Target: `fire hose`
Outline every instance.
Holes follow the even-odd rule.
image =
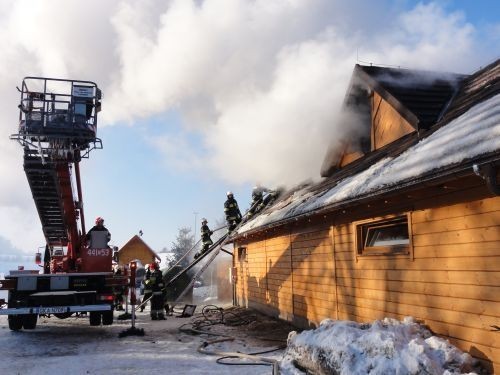
[[[213,355],[222,356],[222,358],[242,358],[257,362],[263,362],[262,364],[272,366],[272,375],[279,375],[279,363],[277,360],[270,358],[262,357],[255,355],[236,352],[225,352],[213,350],[207,350],[206,348],[210,345],[217,343],[228,341],[234,341],[234,336],[229,338],[224,338],[215,340],[207,341],[201,344],[198,348],[198,352],[209,355]]]

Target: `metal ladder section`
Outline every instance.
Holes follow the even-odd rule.
[[[190,283],[187,287],[181,294],[181,295],[185,293],[191,284],[194,284],[197,275],[198,277],[210,264],[214,260],[216,256],[219,252],[221,247],[225,244],[225,241],[228,236],[228,233],[226,233],[213,244],[207,251],[203,253],[197,258],[192,261],[187,267],[180,271],[167,282],[166,281],[165,288],[166,288],[172,284],[176,280],[191,269],[210,254],[213,253],[213,256],[210,257],[208,262],[204,264],[200,270],[196,274],[192,279]]]
[[[47,244],[66,244],[68,241],[63,205],[61,199],[61,193],[59,188],[61,184],[60,178],[53,163],[42,162],[42,157],[25,154],[24,159],[24,168],[37,210],[42,224],[42,228]]]

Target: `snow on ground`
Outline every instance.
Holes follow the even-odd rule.
[[[9,331],[6,315],[0,317],[0,345],[1,351],[0,374],[46,375],[69,374],[150,374],[154,372],[180,374],[236,374],[240,375],[261,374],[272,374],[272,367],[268,364],[242,359],[224,359],[222,365],[216,362],[223,355],[209,355],[198,352],[199,347],[208,342],[204,349],[210,352],[225,352],[256,353],[270,361],[279,362],[281,375],[307,374],[294,366],[294,363],[314,369],[316,374],[333,373],[344,375],[428,374],[447,375],[467,373],[474,374],[471,357],[455,348],[446,341],[431,335],[426,329],[408,318],[401,322],[390,319],[363,324],[347,321],[324,320],[317,329],[296,333],[289,324],[266,317],[252,310],[227,306],[222,310],[214,305],[198,306],[195,316],[188,318],[168,317],[166,321],[150,321],[148,309],[137,315],[136,327],[145,329],[145,336],[129,336],[119,339],[118,334],[130,327],[130,321],[116,320],[119,313],[115,312],[115,322],[112,326],[90,327],[87,317],[74,317],[63,319],[40,317],[36,330]],[[211,334],[193,334],[189,329],[207,332]],[[221,318],[221,310],[227,325],[217,324]],[[283,350],[288,335],[288,349]],[[215,343],[209,343],[213,340],[225,340]]]
[[[305,331],[299,334],[291,332],[288,341],[288,347],[282,362],[283,372],[291,374],[304,374],[293,366],[294,361],[304,368],[310,369],[319,374],[338,374],[342,375],[359,374],[385,375],[390,374],[427,374],[446,375],[467,373],[472,374],[474,360],[469,354],[461,352],[447,341],[432,335],[430,332],[411,318],[407,317],[401,322],[388,318],[368,324],[361,324],[350,321],[342,321],[324,320],[317,329]]]
[[[215,363],[218,357],[200,353],[196,350],[205,341],[222,338],[221,336],[188,334],[178,331],[180,327],[201,317],[189,318],[168,317],[167,321],[151,321],[147,311],[138,314],[136,326],[145,330],[145,336],[130,336],[119,338],[119,333],[130,327],[130,321],[116,321],[112,326],[90,327],[87,317],[62,319],[40,317],[36,330],[9,331],[7,316],[0,316],[0,346],[2,354],[0,358],[0,371],[2,375],[20,374],[24,375],[91,374],[134,374],[171,373],[178,375],[185,374],[233,374],[237,371],[239,375],[256,374],[271,374],[271,366],[256,365],[232,366]],[[276,348],[277,343],[273,341],[266,341],[252,336],[253,329],[264,334],[253,322],[244,326],[234,327],[218,324],[203,329],[235,337],[235,340],[208,346],[206,350],[253,352]],[[277,359],[281,358],[282,350],[265,355]],[[281,334],[282,341],[286,341],[287,331]],[[115,311],[115,318],[120,314]],[[278,338],[274,333],[272,338]]]

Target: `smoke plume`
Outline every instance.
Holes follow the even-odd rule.
[[[7,138],[17,127],[17,93],[15,88],[26,75],[83,79],[97,82],[104,92],[103,108],[101,125],[131,125],[165,113],[177,113],[182,130],[172,139],[167,125],[146,136],[162,154],[169,166],[197,173],[205,173],[235,184],[259,181],[268,186],[296,183],[309,178],[318,178],[322,160],[329,145],[346,132],[335,122],[354,64],[359,60],[376,63],[434,70],[470,72],[493,57],[480,47],[490,42],[478,39],[476,30],[461,13],[448,13],[436,3],[420,4],[409,10],[402,9],[404,3],[318,0],[271,1],[222,0],[122,1],[4,0],[0,9],[0,45],[2,52],[0,67],[0,171],[2,178],[0,189],[0,234],[20,247],[33,243],[33,238],[39,236],[39,225],[32,202],[25,200],[29,193],[21,165],[21,149]]]

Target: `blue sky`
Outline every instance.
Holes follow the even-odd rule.
[[[140,230],[144,232],[143,239],[157,251],[170,246],[180,227],[194,227],[205,216],[211,225],[222,217],[226,191],[232,189],[243,211],[249,205],[252,186],[258,183],[269,187],[292,186],[306,180],[318,180],[321,163],[328,147],[337,145],[345,131],[337,116],[354,65],[359,61],[411,68],[469,73],[499,58],[500,32],[500,4],[496,1],[342,1],[320,0],[277,1],[217,0],[195,1],[125,0],[51,1],[5,0],[0,3],[0,44],[3,56],[0,62],[0,191],[0,255],[32,253],[45,241],[22,168],[22,149],[7,138],[17,130],[17,98],[15,87],[27,75],[93,80],[104,92],[98,132],[105,149],[95,151],[81,164],[86,223],[88,229],[96,216],[104,217],[115,245],[121,246]]]

